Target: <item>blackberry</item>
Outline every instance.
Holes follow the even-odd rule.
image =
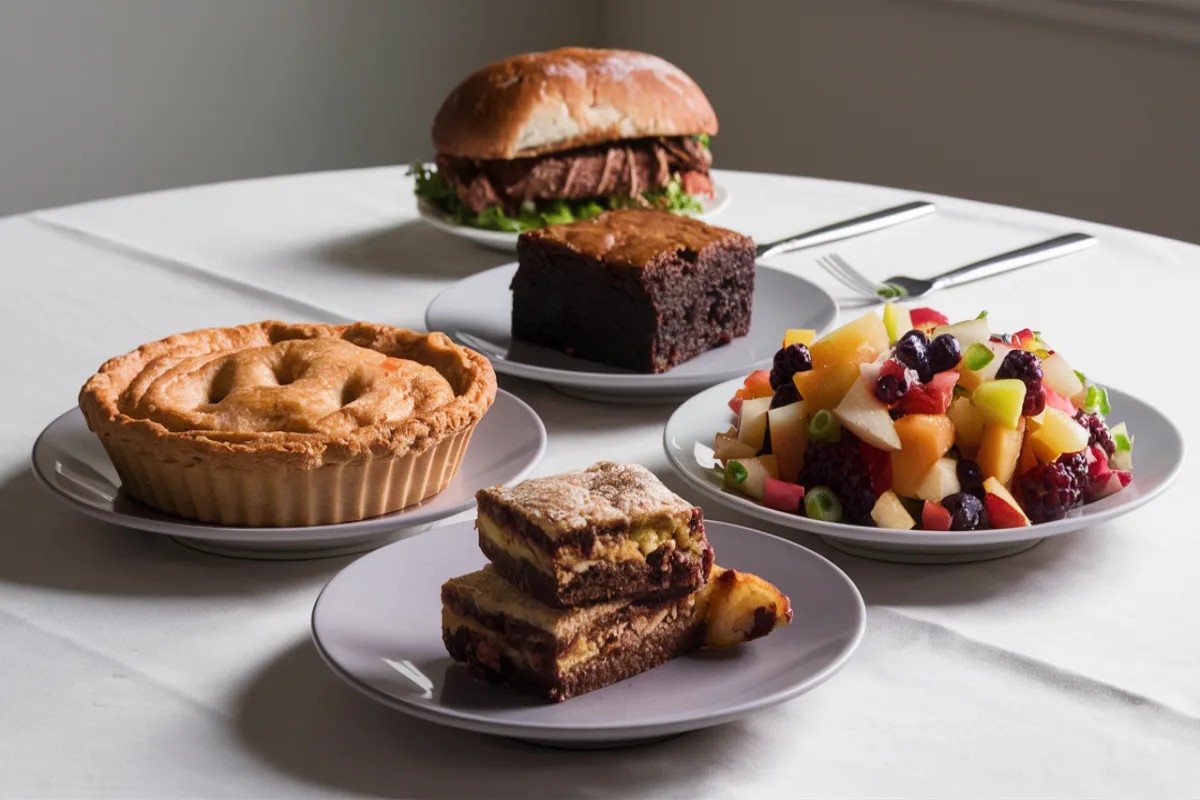
[[[775,389],[787,382],[797,373],[811,370],[812,366],[811,354],[806,345],[799,343],[795,343],[777,351],[774,356],[772,369],[769,378],[771,387]]]
[[[1013,494],[1024,510],[1031,522],[1038,523],[1064,518],[1068,512],[1082,504],[1084,491],[1088,485],[1086,456],[1082,453],[1063,455],[1053,463],[1035,466],[1013,480]]]
[[[844,430],[840,441],[834,442],[809,441],[799,482],[807,488],[818,486],[828,487],[841,501],[845,520],[856,524],[873,525],[870,513],[874,506],[875,498],[870,476],[862,456],[862,445],[859,439]]]
[[[877,380],[874,391],[875,396],[879,401],[888,406],[894,406],[907,392],[910,387],[906,377],[894,374],[883,374]]]
[[[932,375],[928,354],[928,341],[926,335],[918,330],[910,330],[897,341],[894,347],[894,358],[901,364],[916,371],[921,381],[926,382]]]
[[[795,385],[791,380],[787,380],[776,388],[769,407],[772,409],[791,404],[801,399],[799,392]]]
[[[1040,360],[1034,353],[1024,350],[1012,350],[1005,357],[996,374],[996,379],[1019,379],[1026,385],[1026,394],[1022,412],[1024,416],[1036,416],[1044,409],[1046,396],[1043,387],[1043,373]]]
[[[1107,425],[1099,415],[1080,410],[1075,417],[1076,421],[1089,431],[1089,446],[1097,445],[1101,447],[1107,456],[1111,457],[1116,452],[1116,444]]]
[[[956,466],[957,476],[963,493],[967,493],[982,498],[983,494],[983,480],[980,468],[976,462],[968,459],[959,459]]]
[[[949,334],[943,334],[938,336],[928,345],[927,354],[930,368],[933,373],[941,372],[956,367],[961,357],[960,347],[956,338]]]
[[[941,505],[950,512],[951,516],[950,530],[960,531],[967,530],[976,530],[991,527],[983,501],[975,495],[965,492],[960,492],[947,496],[942,500]]]

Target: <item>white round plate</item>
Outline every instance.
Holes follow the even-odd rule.
[[[782,330],[803,327],[822,332],[834,325],[838,311],[836,302],[824,289],[804,278],[761,264],[757,264],[750,333],[660,374],[637,373],[576,358],[543,347],[511,341],[512,302],[509,286],[518,265],[503,265],[463,279],[442,292],[428,306],[425,319],[428,330],[444,332],[456,341],[486,355],[498,373],[545,382],[568,394],[594,400],[625,403],[678,402],[711,385],[769,365],[780,344]]]
[[[786,540],[744,527],[706,520],[705,528],[720,565],[760,574],[792,599],[794,619],[765,638],[730,650],[683,657],[617,684],[557,704],[528,696],[500,684],[478,682],[448,656],[442,641],[440,587],[448,579],[480,569],[485,563],[472,522],[457,523],[440,529],[437,535],[408,538],[357,560],[332,579],[316,601],[312,618],[313,637],[319,652],[335,673],[367,696],[419,718],[457,728],[569,747],[590,747],[629,744],[720,724],[786,701],[810,690],[832,676],[848,660],[865,631],[865,611],[862,598],[847,576],[827,560]]]
[[[419,215],[431,225],[450,234],[467,239],[485,247],[507,253],[515,253],[519,234],[515,233],[482,229],[460,224],[453,221],[442,211],[428,201],[418,198],[417,205]],[[714,185],[714,195],[712,199],[700,198],[702,209],[695,217],[706,221],[723,211],[731,201],[730,193],[723,187]]]
[[[1184,446],[1180,432],[1164,415],[1143,401],[1108,387],[1113,421],[1124,420],[1136,438],[1133,482],[1122,491],[1073,511],[1064,519],[1020,528],[971,531],[901,531],[822,521],[770,509],[748,498],[724,489],[719,475],[712,467],[712,445],[715,434],[728,428],[733,418],[727,403],[742,381],[736,380],[710,388],[678,407],[664,429],[664,447],[671,465],[691,486],[724,506],[778,525],[817,534],[833,547],[856,555],[883,560],[919,563],[952,563],[1000,557],[1026,550],[1045,538],[1107,521],[1138,508],[1160,494],[1176,478],[1182,467]]]
[[[120,489],[120,481],[97,437],[89,431],[79,408],[69,410],[52,422],[36,440],[32,454],[33,474],[57,497],[91,517],[126,527],[166,534],[191,547],[213,553],[240,557],[285,559],[327,557],[370,550],[393,538],[400,530],[410,534],[444,518],[474,508],[474,492],[484,486],[516,483],[524,478],[543,456],[547,442],[546,430],[536,413],[522,401],[503,390],[476,428],[457,475],[442,492],[421,504],[384,516],[348,523],[305,527],[235,527],[210,524],[158,512],[127,497]]]

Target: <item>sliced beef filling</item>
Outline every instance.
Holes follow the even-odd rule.
[[[573,149],[537,157],[508,160],[477,160],[438,155],[436,161],[439,171],[466,205],[478,214],[491,205],[499,205],[512,214],[523,201],[559,198],[576,199],[617,196],[635,198],[642,192],[664,188],[674,173],[680,173],[686,192],[711,195],[712,186],[707,174],[712,160],[708,149],[690,137],[631,139],[606,145]]]

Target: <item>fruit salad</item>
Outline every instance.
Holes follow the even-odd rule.
[[[822,520],[897,529],[964,530],[1019,527],[1063,518],[1075,508],[1119,491],[1131,482],[1133,437],[1123,424],[1108,425],[1109,400],[1105,389],[1089,382],[1031,329],[1001,335],[992,331],[987,314],[953,324],[936,310],[887,304],[881,317],[873,311],[815,341],[813,331],[787,330],[771,369],[752,372],[728,404],[736,417],[734,426],[715,436],[714,451],[726,487],[774,509]]]

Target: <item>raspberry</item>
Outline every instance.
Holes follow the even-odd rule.
[[[933,373],[941,372],[956,367],[961,357],[960,347],[956,338],[949,334],[943,334],[936,337],[929,345],[927,351],[930,368]]]
[[[1087,458],[1085,452],[1065,454],[1053,463],[1036,466],[1013,480],[1013,494],[1031,521],[1035,523],[1061,519],[1070,511],[1082,504],[1084,491],[1089,484]]]
[[[834,442],[810,441],[805,454],[804,465],[800,477],[800,483],[806,487],[826,486],[841,500],[846,521],[858,524],[873,525],[870,514],[875,502],[875,496],[870,475],[864,462],[861,441],[847,431],[843,431],[840,441]]]
[[[1026,392],[1022,415],[1027,416],[1035,416],[1044,409],[1046,396],[1042,386],[1043,376],[1040,360],[1034,353],[1023,350],[1012,350],[1005,357],[996,374],[996,379],[1019,379],[1026,385]]]
[[[1112,456],[1116,449],[1116,444],[1105,422],[1099,415],[1093,414],[1080,410],[1075,417],[1076,421],[1090,432],[1089,446],[1098,445],[1102,448],[1107,456]]]
[[[775,389],[787,382],[797,373],[811,370],[812,366],[811,353],[803,343],[795,343],[777,351],[774,356],[772,369],[769,378],[771,387]]]
[[[951,519],[950,530],[960,531],[965,530],[975,530],[991,527],[983,501],[975,495],[965,492],[961,492],[945,497],[940,504],[951,513]]]

